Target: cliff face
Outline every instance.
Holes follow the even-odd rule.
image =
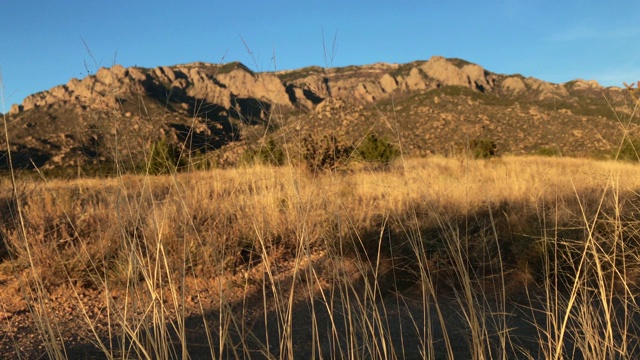
[[[312,67],[288,71],[256,73],[239,63],[219,64],[195,63],[153,68],[123,67],[101,68],[97,73],[28,97],[19,105],[13,105],[9,114],[12,148],[19,166],[35,165],[49,167],[91,164],[126,159],[137,161],[144,158],[152,141],[163,135],[190,151],[205,152],[255,140],[260,128],[273,132],[295,129],[299,131],[336,131],[348,137],[360,137],[359,132],[373,130],[387,132],[393,126],[381,126],[386,115],[380,110],[388,106],[391,113],[402,113],[403,119],[397,120],[395,133],[407,131],[407,151],[419,154],[442,151],[471,137],[495,138],[507,152],[520,153],[530,151],[535,146],[554,146],[567,153],[583,154],[585,149],[571,148],[575,135],[566,138],[540,133],[538,138],[518,139],[518,133],[529,133],[557,125],[564,134],[579,133],[587,150],[605,150],[618,134],[611,129],[605,102],[599,101],[603,94],[613,101],[623,100],[625,93],[616,88],[604,89],[594,82],[578,80],[565,84],[552,84],[537,79],[495,74],[467,61],[436,56],[429,60],[402,64],[378,64],[327,69]],[[0,167],[7,165],[6,156],[0,152]],[[525,123],[530,131],[521,131]],[[271,125],[278,123],[278,131]]]
[[[397,93],[432,89],[444,86],[460,86],[483,92],[498,90],[516,93],[529,88],[540,92],[542,96],[566,96],[568,91],[561,85],[555,85],[531,78],[525,80],[490,73],[478,65],[436,56],[428,60],[401,65],[381,63],[371,65],[326,69],[313,67],[296,70],[267,73],[255,73],[239,63],[221,65],[202,63],[195,63],[150,69],[138,68],[124,68],[118,64],[110,69],[102,68],[95,74],[80,80],[73,78],[66,84],[27,97],[21,105],[14,105],[9,114],[14,115],[36,108],[45,108],[53,106],[79,106],[86,110],[96,110],[112,109],[131,96],[153,96],[161,100],[179,102],[191,99],[203,101],[229,109],[236,105],[233,99],[251,99],[271,105],[312,109],[320,102],[330,97],[335,97],[355,103],[364,104],[386,99]],[[590,87],[599,85],[590,83]]]
[[[65,85],[57,86],[49,90],[26,97],[22,105],[13,107],[11,115],[36,108],[44,108],[52,106],[77,106],[93,110],[112,109],[131,96],[152,96],[162,100],[177,102],[192,98],[230,108],[233,97],[264,99],[274,104],[283,105],[290,105],[283,85],[273,74],[255,74],[239,64],[229,64],[232,68],[228,69],[224,66],[198,63],[168,67],[158,67],[153,69],[127,68],[117,65],[109,69],[101,67],[95,75],[91,75],[81,80],[73,78]]]

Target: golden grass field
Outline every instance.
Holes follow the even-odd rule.
[[[1,238],[3,242],[0,285],[1,353],[26,358],[44,355],[50,358],[373,358],[395,359],[428,358],[634,359],[640,354],[637,291],[640,262],[640,168],[636,164],[585,159],[538,157],[505,157],[486,160],[436,157],[401,160],[374,170],[361,163],[342,171],[315,174],[296,166],[270,167],[261,165],[159,176],[129,175],[98,179],[56,180],[17,180],[15,187],[6,179],[0,188]]]

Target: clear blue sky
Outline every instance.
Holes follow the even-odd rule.
[[[110,67],[113,63],[151,67],[196,61],[217,62],[241,61],[254,70],[282,70],[312,65],[333,66],[374,63],[379,61],[402,63],[438,55],[461,58],[478,64],[493,72],[508,74],[516,73],[558,83],[578,78],[595,79],[605,86],[640,80],[640,2],[591,0],[407,1],[300,0],[296,1],[165,1],[129,0],[106,1],[1,0],[0,5],[0,67],[3,77],[5,112],[12,103],[20,103],[25,96],[66,82],[73,77],[80,78],[96,71],[96,65]],[[337,51],[331,62],[331,48],[336,35]],[[327,50],[327,62],[323,50],[323,31]]]

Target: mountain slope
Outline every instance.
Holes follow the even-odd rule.
[[[224,161],[233,162],[244,147],[254,144],[265,135],[282,139],[291,144],[307,133],[323,134],[332,133],[346,140],[356,141],[372,130],[399,143],[408,154],[448,153],[459,149],[473,139],[484,138],[494,140],[502,153],[522,154],[549,149],[569,155],[590,155],[611,150],[619,144],[622,132],[619,119],[628,95],[619,88],[603,88],[593,81],[578,80],[562,84],[554,84],[518,75],[503,75],[490,72],[477,65],[461,60],[434,56],[430,60],[401,64],[378,64],[327,69],[311,67],[288,71],[255,73],[240,63],[219,64],[195,63],[149,69],[136,67],[126,68],[117,65],[109,69],[101,68],[97,73],[28,97],[19,105],[12,106],[8,119],[14,165],[21,167],[56,167],[85,166],[116,162],[133,166],[144,161],[152,143],[162,137],[192,153],[207,153],[216,150]],[[0,154],[0,167],[8,167],[5,151]]]

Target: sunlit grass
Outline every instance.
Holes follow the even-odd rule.
[[[640,187],[640,168],[635,164],[566,158],[508,157],[486,160],[435,157],[400,160],[382,170],[371,170],[363,164],[341,172],[314,174],[296,166],[273,167],[255,166],[158,176],[130,175],[106,179],[17,181],[15,195],[9,185],[2,188],[3,218],[2,234],[11,255],[4,260],[32,293],[26,297],[51,357],[67,357],[50,303],[39,301],[59,287],[68,288],[77,304],[77,318],[102,355],[108,358],[182,358],[197,345],[215,358],[289,358],[309,355],[326,358],[527,358],[634,358],[636,354],[635,293],[638,271],[638,199],[635,191]],[[91,313],[82,306],[85,289],[100,293],[107,328],[97,326]],[[203,343],[189,343],[188,322],[200,316]],[[532,316],[513,324],[515,299],[529,299],[518,309]],[[530,328],[525,340],[517,328]],[[19,206],[24,226],[14,210]]]

